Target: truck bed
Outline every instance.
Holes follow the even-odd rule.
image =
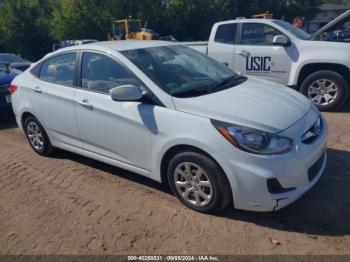
[[[204,54],[207,54],[208,42],[209,41],[198,41],[194,42],[182,42],[180,43],[191,48]]]

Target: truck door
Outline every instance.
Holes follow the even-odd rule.
[[[283,35],[283,33],[268,24],[256,22],[243,22],[239,41],[235,48],[234,58],[235,68],[237,71],[245,75],[249,75],[259,77],[286,85],[288,83],[292,62],[292,53],[293,46],[281,46],[273,45],[272,41],[275,35]]]
[[[236,40],[237,28],[237,23],[227,23],[223,24],[219,24],[216,30],[213,27],[213,31],[216,32],[215,35],[211,35],[212,39],[210,39],[208,49],[208,54],[214,59],[226,65],[231,68],[234,68],[234,44]]]

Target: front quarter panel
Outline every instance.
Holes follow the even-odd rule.
[[[152,136],[152,154],[153,158],[152,165],[152,173],[151,177],[157,181],[161,181],[161,160],[168,150],[175,146],[192,146],[202,150],[211,155],[224,151],[233,146],[230,143],[226,141],[224,137],[211,124],[210,119],[162,107],[156,107],[154,113],[154,122],[155,124]]]
[[[297,49],[299,53],[298,59],[292,64],[292,67],[288,85],[293,86],[297,86],[299,77],[301,71],[304,66],[312,64],[333,64],[346,66],[350,71],[350,47],[348,43],[339,43],[319,41],[308,41],[298,40],[294,43],[296,43]]]

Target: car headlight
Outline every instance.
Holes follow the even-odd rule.
[[[289,138],[261,131],[246,127],[235,125],[213,120],[211,120],[212,123],[219,132],[230,142],[235,146],[240,149],[251,153],[268,155],[279,154],[285,153],[291,150],[293,144],[293,140]]]

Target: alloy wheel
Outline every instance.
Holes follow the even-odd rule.
[[[205,207],[210,203],[213,198],[213,187],[211,182],[208,176],[202,168],[194,163],[190,162],[183,162],[178,165],[175,169],[174,174],[174,180],[176,188],[181,197],[188,203],[195,206],[200,207]]]
[[[35,150],[39,151],[43,150],[44,144],[44,140],[43,135],[40,128],[38,124],[32,121],[27,124],[27,132],[28,138],[32,146],[33,146]]]
[[[317,105],[328,105],[334,102],[338,96],[339,90],[338,86],[332,80],[326,79],[321,79],[314,81],[309,87],[308,92],[308,96],[311,101]]]

